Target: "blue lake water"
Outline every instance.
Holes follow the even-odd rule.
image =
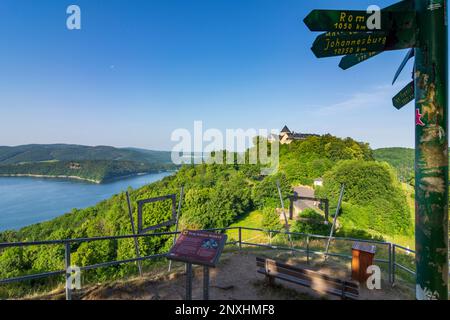
[[[122,180],[118,180],[103,184],[94,184],[72,180],[48,179],[21,177],[0,177],[0,231],[20,228],[32,224],[49,220],[60,215],[70,212],[74,208],[83,208],[91,206],[116,194],[126,190],[130,187],[134,188],[138,188],[150,183],[157,181],[173,173],[168,172],[137,176]]]

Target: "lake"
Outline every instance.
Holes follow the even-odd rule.
[[[69,212],[74,208],[80,209],[94,205],[101,201],[109,198],[113,195],[125,191],[130,187],[134,188],[138,188],[161,179],[174,173],[171,172],[163,172],[132,177],[103,184],[93,184],[74,180],[48,179],[21,177],[0,177],[0,231],[16,229],[36,223],[46,221]]]

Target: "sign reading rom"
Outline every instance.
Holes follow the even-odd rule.
[[[393,11],[388,8],[380,12],[380,19],[379,28],[370,28],[370,24],[378,24],[370,20],[376,20],[376,13],[369,13],[365,11],[333,10],[313,10],[304,20],[305,23],[311,31],[348,31],[363,32],[380,30],[378,31],[388,31],[393,28],[402,29],[410,29],[414,27],[415,23],[415,12],[411,11]]]
[[[211,267],[216,267],[224,247],[227,239],[227,235],[200,231],[183,231],[175,244],[171,249],[167,256],[167,259]]]

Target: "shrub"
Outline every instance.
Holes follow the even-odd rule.
[[[283,227],[280,219],[280,215],[278,214],[274,208],[264,208],[262,214],[263,212],[262,225],[263,229],[274,231],[281,230]]]
[[[300,217],[303,218],[311,219],[313,220],[324,221],[324,217],[319,213],[315,210],[311,208],[306,208],[300,213]]]
[[[322,197],[330,198],[330,211],[335,207],[338,199],[341,184],[345,183],[345,188],[342,207],[342,214],[339,218],[343,224],[349,223],[353,227],[360,229],[367,228],[385,234],[412,234],[412,223],[405,195],[393,171],[387,163],[382,163],[371,161],[359,161],[351,160],[340,162],[324,176],[324,184],[323,188],[318,188],[317,193]]]
[[[319,235],[329,235],[331,228],[331,224],[324,224],[324,222],[314,221],[310,221],[306,222],[302,221],[296,221],[291,228],[291,232],[300,233]]]

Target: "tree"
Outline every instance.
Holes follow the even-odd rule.
[[[284,227],[283,226],[280,219],[280,215],[278,214],[274,208],[264,208],[262,211],[263,216],[262,221],[262,225],[263,229],[272,231],[276,231],[280,230]]]

